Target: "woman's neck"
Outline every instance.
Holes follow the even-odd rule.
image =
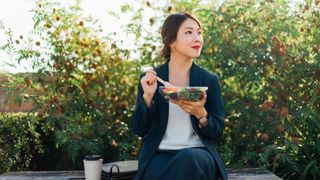
[[[189,72],[193,62],[192,58],[187,57],[183,56],[179,56],[174,54],[171,54],[169,64],[169,74],[178,75],[189,75]]]

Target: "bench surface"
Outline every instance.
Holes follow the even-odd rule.
[[[84,176],[84,171],[24,171],[22,172],[8,172],[0,175],[0,180],[41,180],[65,180],[69,179],[76,180],[85,179]],[[261,171],[257,169],[253,168],[250,168],[246,169],[227,169],[228,175],[229,180],[281,180],[281,178],[280,178],[274,174],[268,171]]]

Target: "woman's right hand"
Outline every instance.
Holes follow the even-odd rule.
[[[146,72],[145,76],[142,77],[140,81],[141,84],[144,92],[144,94],[143,96],[145,101],[149,108],[151,105],[151,101],[154,94],[157,88],[157,79],[156,72],[152,69],[151,69]]]

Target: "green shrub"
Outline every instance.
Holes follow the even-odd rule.
[[[0,163],[1,161],[0,169],[0,173],[11,171],[17,171],[28,170],[28,169],[35,154],[43,153],[43,147],[40,139],[40,135],[36,129],[40,122],[38,118],[30,116],[23,114],[15,114],[1,113],[0,116]]]

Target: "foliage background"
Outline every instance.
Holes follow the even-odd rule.
[[[12,37],[11,33],[2,27],[3,31],[8,35],[8,43],[1,48],[16,57],[17,61],[30,61],[38,71],[33,78],[12,77],[3,87],[7,89],[7,98],[18,103],[31,100],[35,106],[29,114],[20,118],[5,118],[4,123],[18,123],[23,119],[36,125],[37,129],[19,128],[25,133],[32,132],[32,142],[22,141],[27,144],[34,143],[37,148],[33,151],[24,151],[21,145],[20,151],[28,152],[26,164],[20,167],[9,164],[0,169],[2,171],[36,169],[80,169],[82,158],[86,153],[98,153],[103,155],[105,162],[127,159],[136,159],[141,145],[141,139],[134,135],[128,126],[134,107],[137,80],[144,66],[155,66],[162,63],[160,56],[161,45],[159,29],[165,17],[172,12],[185,11],[195,14],[203,23],[205,42],[202,55],[195,62],[219,75],[227,112],[224,138],[217,146],[226,165],[233,168],[254,167],[265,168],[286,179],[316,179],[320,177],[320,121],[320,58],[319,54],[320,42],[320,2],[316,0],[293,3],[289,1],[263,1],[243,0],[218,2],[173,0],[162,6],[156,6],[148,1],[143,1],[139,7],[134,7],[127,4],[122,7],[123,14],[135,12],[131,22],[126,26],[127,32],[135,35],[136,49],[132,50],[119,48],[111,35],[102,36],[95,20],[89,17],[82,16],[79,2],[69,8],[63,8],[58,3],[49,1],[39,1],[34,11],[34,32],[41,40],[36,41],[22,37]],[[147,8],[155,11],[156,16],[148,18],[141,16]],[[53,158],[63,160],[64,166]],[[7,134],[0,130],[2,138]],[[6,148],[0,154],[8,153]],[[19,160],[12,158],[18,165]]]

